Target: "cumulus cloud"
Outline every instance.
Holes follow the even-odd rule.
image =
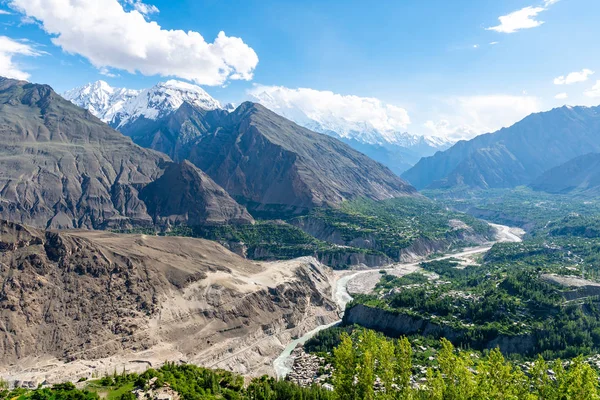
[[[545,7],[535,7],[529,6],[522,9],[503,16],[498,17],[500,24],[486,29],[502,33],[514,33],[520,30],[534,28],[541,25],[545,22],[537,20],[536,18],[540,12],[545,11]]]
[[[252,48],[245,44],[241,38],[227,36],[224,32],[220,32],[214,42],[208,43],[200,33],[192,31],[172,30],[164,29],[154,21],[148,21],[143,13],[134,6],[141,8],[142,2],[132,0],[133,10],[126,11],[118,0],[96,0],[92,1],[72,0],[11,0],[9,4],[14,9],[39,22],[45,31],[53,36],[53,43],[69,53],[78,54],[86,58],[97,68],[111,68],[125,70],[131,73],[139,72],[146,75],[174,76],[205,85],[221,85],[229,79],[251,80],[259,58]]]
[[[394,142],[395,133],[405,130],[410,122],[410,117],[404,108],[394,105],[385,103],[376,98],[337,94],[330,91],[322,91],[306,88],[293,89],[277,86],[267,86],[257,85],[248,92],[252,100],[261,104],[275,112],[292,120],[301,125],[322,131],[330,130],[344,137],[351,137],[352,132],[368,133],[377,130],[377,137],[382,138],[389,142]]]
[[[21,68],[14,60],[14,56],[24,56],[35,57],[43,54],[42,52],[38,51],[28,44],[14,40],[5,36],[0,36],[0,76],[16,79],[27,80],[30,75]]]
[[[583,69],[582,71],[572,72],[565,76],[560,76],[554,79],[554,84],[559,85],[565,85],[587,81],[589,77],[595,73],[595,72],[589,69]]]
[[[503,127],[508,127],[528,115],[541,110],[541,105],[539,99],[533,96],[495,95],[480,95],[478,96],[463,96],[446,100],[446,110],[435,120],[429,120],[423,125],[432,135],[444,137],[455,140],[468,139],[480,134],[497,131]]]
[[[585,91],[584,93],[587,97],[596,98],[600,98],[600,80],[597,80],[595,85],[591,88]]]
[[[568,94],[565,92],[561,93],[560,93],[555,96],[555,99],[560,99],[558,100],[566,99],[568,98]]]
[[[552,5],[558,2],[560,0],[544,0],[543,5],[541,6],[529,6],[500,17],[498,18],[501,24],[485,29],[503,33],[514,33],[524,29],[529,29],[541,26],[544,22],[537,19],[538,15],[542,12],[547,10]]]

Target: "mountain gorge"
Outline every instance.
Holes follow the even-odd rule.
[[[479,136],[469,141],[462,141],[445,151],[423,159],[401,176],[420,189],[425,188],[433,189],[458,187],[463,185],[474,188],[507,188],[529,184],[546,171],[579,156],[592,152],[600,152],[600,107],[576,107],[564,106],[547,112],[533,114],[508,128],[504,128],[497,132]]]
[[[48,86],[6,79],[0,79],[0,218],[39,227],[104,229],[151,225],[158,221],[172,219],[164,212],[174,213],[181,222],[196,223],[242,221],[252,223],[252,217],[223,190],[201,171],[194,167],[176,168],[168,156],[137,146],[128,138],[110,128],[88,112],[63,99]],[[200,207],[192,216],[187,209],[172,204],[166,208],[144,187],[156,181],[155,185],[165,184],[160,179],[166,171],[172,175],[185,172],[184,180],[191,184],[166,187],[170,194],[184,198],[195,196],[195,205]],[[193,187],[194,193],[185,192]]]

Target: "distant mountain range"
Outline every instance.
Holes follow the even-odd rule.
[[[414,135],[406,132],[378,129],[367,121],[352,121],[334,113],[323,113],[317,116],[310,113],[297,104],[288,104],[284,107],[272,100],[268,92],[257,92],[252,94],[252,100],[257,102],[304,127],[316,132],[323,133],[339,139],[357,150],[362,152],[377,161],[387,166],[394,172],[399,175],[415,164],[423,157],[432,155],[439,151],[451,147],[454,142],[440,137]]]
[[[81,107],[87,109],[93,114],[116,129],[122,128],[142,117],[148,120],[158,120],[174,112],[185,102],[204,110],[215,110],[220,109],[232,111],[236,108],[229,104],[223,106],[200,87],[179,81],[171,80],[156,85],[150,89],[136,90],[110,87],[105,81],[99,81],[65,92],[64,97]],[[359,151],[387,166],[398,175],[415,164],[420,158],[448,148],[454,143],[443,138],[420,136],[402,132],[391,132],[375,129],[367,123],[357,123],[333,116],[318,121],[310,118],[299,110],[291,110],[271,109],[276,113],[310,130],[337,138]],[[257,102],[261,103],[261,98],[255,98]]]
[[[481,189],[494,188],[507,188],[535,183],[536,179],[549,170],[582,155],[592,152],[600,152],[600,107],[575,107],[566,106],[546,112],[533,114],[508,128],[504,128],[494,133],[482,135],[468,141],[460,141],[449,149],[429,157],[424,158],[401,176],[418,188],[442,189],[464,186]]]
[[[414,193],[414,189],[380,164],[332,137],[310,131],[257,104],[247,102],[234,110],[229,106],[222,106],[199,87],[178,81],[167,81],[126,99],[117,96],[120,106],[107,106],[105,100],[113,93],[122,93],[126,89],[114,89],[101,81],[67,92],[66,97],[76,104],[86,108],[129,137],[138,145],[160,151],[177,161],[188,160],[207,173],[239,201],[254,210],[265,212],[276,210],[295,213],[314,206],[333,205],[354,197],[366,197],[378,200]],[[419,147],[418,138],[412,138],[412,146]],[[104,115],[98,110],[109,110]]]
[[[177,110],[185,102],[206,110],[212,110],[222,108],[220,103],[198,86],[175,80],[169,80],[158,84],[148,89],[140,90],[135,90],[120,88],[113,88],[104,81],[98,81],[68,91],[63,94],[64,98],[87,110],[100,119],[115,128],[131,123],[141,117],[153,120],[161,118]]]

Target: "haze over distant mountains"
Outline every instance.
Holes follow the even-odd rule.
[[[530,184],[547,171],[582,155],[592,152],[600,152],[600,107],[576,107],[564,106],[547,112],[532,114],[512,126],[493,133],[482,135],[468,141],[460,141],[446,151],[424,158],[402,176],[419,189],[427,188],[436,189],[451,188],[463,186],[482,189],[493,188],[506,188]]]
[[[257,102],[277,113],[311,130],[338,138],[377,161],[387,166],[399,175],[423,157],[433,155],[436,151],[448,149],[454,142],[440,137],[415,135],[399,130],[408,119],[405,110],[391,105],[382,104],[377,99],[360,99],[361,105],[354,104],[358,99],[351,96],[330,95],[333,104],[320,104],[318,98],[297,98],[293,96],[309,89],[293,90],[275,87],[259,88],[250,92],[252,100]],[[351,105],[351,110],[342,109]]]
[[[600,153],[589,153],[575,158],[549,170],[536,179],[530,186],[535,190],[543,191],[551,193],[573,193],[596,196],[600,193]]]
[[[367,121],[352,121],[341,116],[332,114],[314,115],[297,107],[285,108],[277,107],[264,95],[253,93],[250,98],[280,115],[310,130],[337,138],[348,144],[353,148],[384,164],[398,175],[416,163],[422,157],[432,155],[437,151],[449,148],[454,142],[440,137],[422,136],[376,127]],[[230,103],[223,106],[200,87],[179,81],[172,80],[158,84],[151,88],[143,90],[134,90],[119,88],[113,88],[104,81],[98,81],[65,92],[64,97],[81,107],[87,109],[99,118],[113,127],[119,129],[141,117],[151,120],[157,120],[176,110],[185,102],[205,110],[225,109],[232,112],[234,108]]]

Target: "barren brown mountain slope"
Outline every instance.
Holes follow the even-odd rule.
[[[0,221],[0,375],[11,379],[40,381],[91,376],[93,371],[103,374],[136,363],[142,368],[167,360],[183,360],[232,369],[252,375],[269,372],[272,360],[290,336],[309,330],[321,323],[333,322],[337,317],[336,305],[331,299],[331,287],[327,268],[310,258],[278,263],[256,264],[241,258],[214,242],[189,238],[124,235],[95,231],[45,231]]]
[[[13,80],[0,77],[0,218],[38,227],[104,229],[116,227],[125,228],[133,226],[162,225],[173,223],[203,224],[208,223],[251,223],[253,218],[206,174],[191,165],[174,163],[166,156],[154,151],[142,148],[89,113],[59,96],[48,86]],[[156,193],[168,193],[179,201],[168,202]]]

